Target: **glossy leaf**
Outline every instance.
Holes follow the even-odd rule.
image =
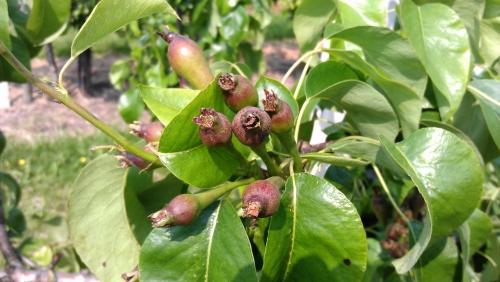
[[[112,0],[101,0],[95,7],[91,14],[74,39],[71,49],[71,56],[75,57],[106,36],[116,31],[125,25],[137,19],[151,15],[155,13],[160,13],[176,15],[175,12],[165,0],[153,0],[145,2],[138,0],[133,0],[125,2],[119,2]]]
[[[243,6],[238,6],[238,7],[225,16],[221,17],[221,23],[219,29],[222,36],[231,47],[236,48],[238,45],[244,38],[248,30],[250,19],[247,12]]]
[[[34,0],[32,10],[29,17],[26,28],[29,37],[34,44],[41,44],[48,37],[53,34],[58,32],[66,23],[69,20],[71,4],[71,0]]]
[[[474,97],[474,96],[467,91],[462,101],[460,108],[454,116],[453,125],[455,127],[466,134],[475,144],[482,156],[485,164],[500,155],[500,153],[489,131],[480,105]]]
[[[278,81],[274,79],[266,77],[261,75],[255,86],[259,96],[259,108],[263,108],[262,100],[266,99],[264,90],[270,91],[272,90],[278,97],[284,101],[289,105],[291,109],[295,119],[296,119],[299,111],[299,107],[292,94],[285,86]]]
[[[192,118],[200,115],[200,108],[213,108],[217,111],[221,112],[224,108],[222,93],[216,79],[204,90],[199,93],[180,113],[176,115],[166,127],[160,140],[158,156],[165,166],[178,178],[192,185],[202,188],[210,188],[225,182],[239,165],[240,161],[227,149],[223,147],[213,148],[209,148],[204,145],[201,140],[198,133],[199,129],[198,125],[192,122]]]
[[[143,85],[139,85],[139,90],[144,101],[151,110],[165,126],[169,124],[176,115],[191,101],[192,101],[199,92],[198,90],[167,88],[156,88]]]
[[[374,26],[386,26],[387,2],[383,0],[368,1],[360,0],[338,0],[339,10],[339,14],[341,21],[342,25],[347,28],[355,26],[363,26],[367,25]]]
[[[469,263],[469,259],[485,242],[492,233],[492,225],[490,220],[486,214],[479,209],[475,209],[471,216],[458,228],[458,232],[460,236],[460,241],[462,249],[462,267],[465,278],[465,270]]]
[[[343,81],[325,89],[318,93],[306,93],[307,98],[318,98],[330,100],[344,109],[351,117],[363,135],[376,139],[379,134],[387,135],[389,139],[393,140],[398,133],[398,120],[391,106],[385,97],[380,93],[367,84],[359,81]]]
[[[460,281],[461,275],[461,265],[457,247],[450,237],[443,239],[429,247],[421,256],[421,263],[416,264],[413,270],[417,281]]]
[[[7,81],[11,82],[22,83],[27,82],[26,78],[25,78],[18,72],[0,55],[0,81]],[[26,67],[30,70],[30,62],[31,58],[28,50],[24,42],[16,37],[12,36],[10,38],[12,46],[12,52],[15,57]]]
[[[0,42],[1,40],[10,51],[12,47],[12,46],[9,33],[9,17],[7,5],[7,0],[0,0]]]
[[[358,77],[354,71],[345,63],[333,61],[325,61],[312,68],[308,74],[305,81],[305,92],[307,97],[310,97],[317,93],[318,93],[335,84],[347,80],[357,80]]]
[[[324,28],[334,16],[336,12],[336,6],[334,1],[330,0],[303,0],[301,4],[296,11],[293,18],[293,30],[301,51],[301,53],[314,49],[318,40],[322,34]]]
[[[500,82],[493,80],[478,80],[474,81],[471,81],[468,88],[470,91],[476,98],[479,102],[482,111],[487,125],[491,135],[497,146],[500,150],[500,92],[497,90],[500,89]]]
[[[437,121],[431,120],[425,120],[423,119],[419,122],[423,125],[427,127],[436,127],[444,129],[451,132],[461,139],[463,140],[473,149],[476,156],[480,164],[481,168],[484,168],[484,163],[483,158],[480,152],[472,140],[464,133],[455,127],[451,125]]]
[[[125,122],[130,123],[139,119],[144,109],[144,104],[141,98],[139,91],[135,88],[130,88],[121,95],[118,104],[118,109],[120,114],[125,121]]]
[[[404,137],[408,137],[410,134],[418,129],[418,122],[420,118],[421,111],[420,107],[422,102],[420,97],[407,86],[387,78],[383,77],[383,73],[381,73],[371,65],[362,60],[360,56],[354,52],[350,51],[346,51],[329,49],[324,51],[335,56],[355,66],[359,69],[367,73],[383,89],[387,96],[394,106],[394,110],[398,116],[403,131]]]
[[[375,71],[371,70],[358,62],[356,65],[363,66],[362,70],[372,77],[378,83],[383,82],[384,78],[407,86],[421,98],[424,94],[427,83],[427,75],[424,67],[417,56],[411,45],[400,35],[387,28],[359,26],[343,30],[330,36],[333,38],[345,40],[355,44],[362,48],[365,60]],[[398,50],[398,52],[387,52],[387,49],[394,50]],[[386,48],[379,48],[383,46]]]
[[[399,11],[400,18],[406,34],[411,44],[416,52],[438,91],[435,91],[440,112],[443,120],[447,120],[457,111],[464,93],[468,81],[471,58],[469,43],[466,28],[452,9],[442,4],[428,4],[421,6],[417,6],[410,0],[404,0],[401,4]]]
[[[354,66],[369,76],[382,88],[393,105],[396,112],[400,120],[404,136],[407,137],[413,132],[418,129],[418,123],[421,112],[421,100],[424,95],[427,82],[427,75],[424,68],[418,59],[410,44],[399,35],[389,29],[373,27],[355,27],[335,33],[331,33],[328,37],[344,40],[355,44],[363,50],[365,61],[356,52],[333,49],[327,49],[326,52]],[[398,50],[397,54],[384,52],[387,48]],[[377,46],[388,46],[385,48],[380,48]]]
[[[500,18],[498,15],[494,18],[486,18],[481,21],[480,26],[480,38],[481,46],[480,53],[485,62],[488,66],[492,65],[495,60],[500,56],[500,51],[498,47],[500,43]]]
[[[364,166],[370,163],[369,161],[354,159],[344,157],[337,155],[336,155],[329,153],[309,153],[307,154],[302,154],[301,157],[302,158],[310,160],[316,161],[333,165],[342,166],[354,166],[352,167],[360,166]]]
[[[172,227],[165,229],[158,228],[153,230],[144,244],[140,256],[139,268],[141,280],[148,281],[258,281],[249,241],[240,219],[228,201],[215,202],[202,212],[196,220],[189,225]]]
[[[466,142],[449,132],[438,128],[425,128],[417,131],[407,139],[394,145],[386,137],[381,137],[382,147],[399,165],[411,178],[424,198],[428,208],[428,219],[425,223],[422,233],[415,245],[405,256],[392,262],[398,273],[405,273],[413,267],[428,245],[433,243],[448,235],[471,215],[478,203],[482,190],[482,171],[473,150]]]
[[[341,277],[345,281],[360,281],[365,270],[367,249],[366,242],[366,236],[359,216],[356,209],[348,199],[332,185],[325,180],[305,173],[299,173],[288,179],[285,192],[282,197],[280,208],[271,220],[262,273],[261,281],[331,281],[332,277]]]
[[[135,237],[128,222],[124,198],[124,193],[128,169],[121,169],[117,167],[117,160],[112,155],[102,155],[91,162],[83,169],[73,185],[69,196],[68,209],[68,224],[71,240],[81,259],[100,280],[107,281],[120,281],[121,274],[130,271],[137,265],[139,256],[140,246]]]

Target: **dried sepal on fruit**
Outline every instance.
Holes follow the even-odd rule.
[[[239,111],[235,116],[232,123],[232,129],[235,135],[240,142],[247,146],[254,147],[261,145],[269,135],[271,131],[271,119],[268,114],[264,111],[256,107],[248,106]]]
[[[284,185],[284,181],[279,177],[272,177],[267,180],[258,180],[247,186],[242,195],[242,201],[243,217],[249,217],[260,218],[272,216],[278,211],[281,195],[279,189]]]
[[[222,114],[217,112],[211,108],[200,108],[200,116],[193,118],[193,122],[199,125],[199,134],[202,141],[207,147],[215,147],[226,146],[231,142],[232,132],[231,124],[226,116]]]
[[[268,113],[271,118],[272,125],[271,130],[274,133],[278,134],[286,132],[293,129],[294,123],[294,118],[293,113],[289,105],[284,101],[278,98],[278,96],[272,91],[264,90],[266,99],[261,100],[264,106],[264,110]]]
[[[172,226],[180,226],[187,225],[194,221],[201,211],[201,207],[200,203],[195,195],[191,194],[181,194],[176,197],[164,208],[152,214],[148,217],[152,222],[152,226],[157,228],[159,227],[164,228]]]
[[[227,73],[220,76],[218,80],[218,84],[223,91],[224,100],[226,104],[232,111],[237,112],[245,107],[250,106],[258,106],[258,95],[257,91],[252,83],[246,77],[239,75],[235,75],[231,73]]]

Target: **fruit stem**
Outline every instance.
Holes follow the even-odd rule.
[[[268,154],[266,149],[265,142],[262,142],[259,146],[250,147],[254,153],[256,153],[262,160],[266,166],[268,171],[271,176],[278,176],[279,172],[279,168],[277,166],[273,161]]]
[[[281,144],[279,140],[275,134],[273,133],[271,133],[271,141],[273,146],[273,150],[276,152],[280,152],[281,150]],[[283,161],[282,157],[280,155],[276,154],[275,153],[275,157],[274,157],[277,162],[281,164]]]
[[[240,180],[233,182],[228,182],[212,189],[208,191],[199,193],[194,195],[200,203],[200,210],[203,210],[216,200],[225,194],[238,187],[249,184],[255,181],[255,178],[249,178],[247,179]]]
[[[0,39],[0,54],[25,78],[36,87],[53,98],[57,100],[89,122],[108,136],[127,151],[146,160],[157,164],[163,167],[163,165],[155,154],[147,152],[138,147],[99,119],[72,98],[71,96],[62,94],[53,88],[43,82],[23,65],[8,49]]]
[[[290,154],[293,160],[294,164],[294,171],[298,173],[303,171],[302,166],[302,161],[299,153],[297,144],[295,141],[294,137],[293,130],[290,130],[284,133],[276,134],[278,137],[280,141]]]

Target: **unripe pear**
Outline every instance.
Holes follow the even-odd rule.
[[[247,106],[258,106],[258,95],[257,91],[253,85],[245,76],[235,75],[231,73],[226,73],[228,74],[221,75],[218,80],[218,85],[222,88],[225,102],[226,104],[232,111],[237,112]]]
[[[148,143],[151,142],[158,142],[160,139],[164,129],[165,128],[162,123],[158,121],[147,124],[144,124],[138,121],[133,122],[135,123],[128,125],[132,129],[131,133],[146,140]]]
[[[212,73],[202,50],[194,41],[184,36],[178,34],[169,30],[163,33],[161,32],[155,32],[159,35],[169,44],[168,49],[168,60],[173,70],[180,76],[187,80],[190,85],[195,89],[201,90],[206,88],[215,78]]]
[[[197,217],[201,211],[200,203],[198,199],[195,195],[191,194],[182,194],[177,196],[164,208],[159,211],[152,214],[148,217],[152,222],[152,227],[162,227],[164,228],[174,226],[180,226],[187,225],[193,222]]]
[[[199,125],[199,134],[202,141],[207,147],[218,147],[227,145],[231,142],[232,132],[231,124],[226,116],[222,114],[217,112],[211,108],[200,108],[200,116],[193,118],[193,122]]]
[[[277,186],[271,181],[262,180],[258,180],[247,186],[242,195],[243,211],[243,217],[249,217],[260,218],[272,216],[274,214],[278,211],[280,200],[281,195]],[[285,183],[282,179],[278,177],[271,177],[274,179],[281,179],[281,183]]]
[[[272,124],[271,131],[276,134],[287,132],[294,127],[294,117],[291,109],[289,105],[284,101],[278,98],[274,91],[270,91],[264,90],[267,99],[262,100],[264,106],[264,110],[268,113],[271,118]]]
[[[254,147],[262,145],[265,140],[269,135],[271,131],[271,119],[268,114],[264,111],[256,107],[248,106],[239,111],[235,116],[232,123],[232,129],[235,135],[241,143],[247,146]]]

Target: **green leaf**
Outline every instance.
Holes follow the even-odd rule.
[[[500,92],[497,90],[500,89],[500,82],[493,80],[478,80],[474,81],[471,81],[468,88],[470,91],[476,98],[479,102],[482,111],[487,125],[491,135],[497,146],[500,150]]]
[[[358,77],[354,71],[345,63],[333,61],[325,61],[312,68],[310,72],[309,72],[305,81],[305,92],[307,97],[313,96],[318,93],[335,84],[347,80],[357,80]]]
[[[152,184],[152,179],[153,173],[150,171],[142,171],[135,167],[130,167],[125,181],[126,185],[123,191],[123,195],[128,221],[131,229],[136,239],[141,246],[152,229],[151,222],[148,218],[150,214],[147,209],[140,201],[137,196],[139,192]]]
[[[0,55],[0,81],[7,81],[11,82],[22,83],[27,82],[26,78],[25,78],[18,72]],[[10,38],[12,46],[12,53],[24,66],[30,70],[30,62],[31,58],[28,50],[24,42],[16,37],[12,36]]]
[[[458,254],[458,249],[455,243],[448,237],[443,239],[429,247],[421,256],[421,263],[416,264],[413,270],[416,280],[414,281],[460,281],[461,273],[461,269],[460,258]]]
[[[326,180],[304,173],[299,173],[289,178],[286,184],[286,190],[282,197],[280,207],[278,211],[271,220],[262,273],[261,281],[330,281],[336,277],[344,281],[360,281],[366,268],[366,256],[367,252],[366,237],[360,218],[354,206],[345,196]]]
[[[61,27],[63,27],[69,19],[72,0],[34,0],[32,9],[26,27],[27,33],[29,37],[34,44],[41,44],[48,37],[59,31]]]
[[[139,268],[141,280],[148,281],[258,281],[249,241],[240,219],[229,202],[222,201],[214,203],[204,210],[194,222],[186,226],[179,226],[162,229],[158,228],[153,230],[144,244],[140,256]]]
[[[471,216],[458,228],[458,232],[460,237],[460,241],[462,249],[462,261],[463,275],[465,278],[465,270],[469,263],[469,259],[485,242],[492,233],[492,225],[490,220],[486,214],[479,209],[475,209]]]
[[[362,0],[338,0],[340,21],[344,27],[363,26],[367,25],[376,26],[386,26],[387,2],[383,0],[368,1]]]
[[[490,67],[496,59],[500,56],[500,51],[498,47],[500,43],[500,17],[498,16],[494,18],[483,19],[480,24],[480,43],[481,41],[480,53],[485,63]]]
[[[334,0],[303,0],[301,4],[296,11],[293,18],[293,30],[298,43],[300,47],[301,53],[314,49],[318,40],[322,34],[325,27],[335,15],[336,11],[336,6]]]
[[[162,66],[158,63],[153,66],[150,66],[146,71],[144,75],[146,77],[147,85],[154,87],[166,87],[168,84],[168,79]]]
[[[135,237],[128,222],[124,196],[128,169],[121,169],[117,167],[117,161],[112,155],[102,155],[91,162],[83,169],[73,185],[69,196],[68,209],[68,224],[71,240],[81,259],[98,278],[103,281],[121,281],[121,274],[130,271],[137,265],[139,256],[140,246]]]
[[[448,235],[471,215],[478,203],[482,190],[482,171],[473,150],[467,143],[448,131],[437,128],[424,128],[415,132],[407,139],[395,145],[386,138],[381,136],[382,147],[399,165],[411,178],[424,198],[429,211],[422,233],[414,247],[403,257],[392,262],[398,273],[405,273],[413,267],[428,245],[433,243]]]
[[[354,167],[359,166],[363,166],[367,165],[371,162],[369,161],[361,160],[348,158],[337,155],[336,155],[329,153],[310,153],[306,154],[302,154],[301,157],[302,158],[310,160],[316,161],[333,165],[342,166],[352,166]]]
[[[387,260],[388,262],[389,256],[386,250],[382,247],[380,241],[373,238],[367,238],[368,251],[367,256],[367,268],[364,274],[362,282],[368,282],[372,281],[373,276],[378,276],[376,270],[380,267],[384,265]]]
[[[109,78],[111,83],[116,89],[120,90],[123,88],[124,84],[126,81],[131,75],[131,70],[130,72],[131,65],[131,61],[129,60],[117,60],[111,65],[109,74]]]
[[[209,148],[204,145],[201,140],[198,133],[199,129],[198,125],[192,122],[192,118],[200,115],[200,108],[214,108],[217,112],[222,112],[224,108],[223,95],[216,79],[204,90],[197,95],[180,113],[176,115],[166,127],[160,140],[158,156],[165,166],[178,178],[190,184],[200,188],[207,188],[216,186],[228,180],[240,163],[239,159],[231,153],[231,151],[223,147],[215,148]]]
[[[25,257],[32,261],[41,266],[48,266],[52,260],[54,254],[53,253],[51,248],[43,243],[41,239],[29,238],[27,240],[23,241],[19,248],[18,252]]]
[[[400,6],[399,13],[406,35],[425,68],[437,90],[436,93],[440,112],[443,120],[448,120],[457,111],[465,91],[469,76],[469,71],[471,60],[471,56],[467,32],[464,25],[452,9],[442,4],[428,4],[421,6],[417,6],[410,0],[403,0]]]
[[[468,92],[466,92],[459,109],[455,115],[454,114],[453,126],[465,133],[475,144],[482,156],[485,164],[500,155],[500,153],[488,129],[481,107],[473,95]]]
[[[324,179],[328,181],[344,194],[347,198],[351,198],[354,188],[354,180],[350,173],[350,171],[348,168],[340,166],[330,165],[325,173]]]
[[[220,72],[224,74],[230,72],[234,74],[242,75],[251,80],[252,78],[252,71],[246,64],[239,62],[233,63],[225,61],[219,61],[221,62],[217,62],[210,64],[210,68],[213,74],[216,75]]]
[[[250,19],[244,7],[240,5],[228,14],[221,18],[221,24],[219,28],[220,32],[222,36],[231,47],[236,48],[240,42],[244,39],[246,34],[248,30]]]
[[[138,0],[132,0],[125,2],[110,0],[101,0],[95,7],[91,14],[74,39],[71,49],[71,56],[76,57],[97,42],[106,36],[116,31],[126,24],[141,18],[157,13],[176,15],[175,12],[165,0],[153,0],[145,2]]]
[[[278,81],[274,79],[266,77],[261,75],[255,86],[259,96],[259,108],[263,108],[262,100],[266,99],[264,90],[270,91],[272,90],[279,98],[287,103],[290,107],[294,116],[294,119],[296,119],[299,111],[299,107],[292,94],[285,86]]]
[[[139,92],[137,88],[130,88],[121,95],[118,104],[118,108],[119,112],[122,117],[127,123],[131,123],[134,121],[139,119],[144,109],[144,104],[142,100]]]
[[[422,119],[420,123],[425,126],[428,127],[436,127],[444,129],[451,132],[461,139],[463,140],[473,149],[476,156],[480,164],[481,168],[484,168],[484,163],[483,158],[480,152],[472,140],[464,133],[455,127],[451,125],[437,121],[432,120],[428,120]]]
[[[156,88],[143,85],[139,85],[139,90],[145,103],[164,125],[167,126],[180,111],[194,99],[199,92],[198,90],[167,88]]]
[[[7,2],[6,0],[0,0],[0,41],[2,41],[9,50],[12,50],[12,46],[9,33],[9,18]]]
[[[15,207],[17,206],[20,200],[21,196],[21,188],[15,179],[11,175],[6,173],[0,172],[0,186],[2,194],[2,203],[4,208]]]
[[[418,129],[418,122],[420,118],[421,110],[421,100],[424,95],[427,82],[427,75],[424,68],[418,59],[410,44],[399,35],[389,29],[374,27],[363,27],[361,26],[343,30],[337,33],[331,33],[328,37],[344,40],[355,44],[361,48],[365,57],[365,61],[356,52],[333,49],[327,49],[326,52],[354,66],[368,75],[382,88],[393,105],[395,110],[399,117],[405,138]],[[387,52],[387,49],[394,50],[398,50],[398,52]],[[377,46],[388,46],[385,48],[380,48]]]
[[[375,138],[380,134],[386,135],[389,139],[394,140],[398,132],[398,121],[393,109],[385,97],[366,83],[358,81],[344,81],[329,87],[318,93],[306,93],[307,98],[318,98],[330,100],[344,109],[351,117],[363,135],[368,137]]]
[[[355,63],[365,72],[373,78],[378,84],[383,84],[384,80],[390,80],[407,86],[421,98],[423,98],[427,83],[427,75],[424,67],[420,61],[412,47],[402,36],[387,28],[359,26],[343,30],[330,36],[333,38],[340,39],[353,43],[362,48],[365,60],[374,70],[360,63]],[[397,52],[387,52],[387,49],[392,50],[397,50]],[[378,46],[386,46],[382,49]]]

